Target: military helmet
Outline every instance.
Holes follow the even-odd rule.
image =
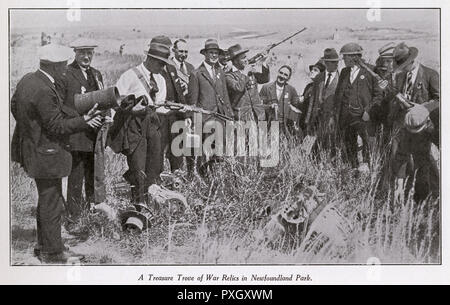
[[[345,55],[362,54],[363,50],[361,46],[356,43],[346,43],[340,50],[340,54]]]

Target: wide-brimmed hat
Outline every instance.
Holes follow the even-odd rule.
[[[396,46],[393,52],[393,56],[396,64],[399,66],[405,64],[405,65],[414,61],[418,54],[418,49],[414,47],[409,47],[403,42]]]
[[[310,73],[314,67],[317,67],[321,73],[322,72],[325,71],[326,68],[325,65],[324,65],[322,60],[319,60],[318,62],[313,65],[310,65],[309,68]]]
[[[326,61],[339,61],[339,56],[337,52],[334,48],[326,48],[324,51],[324,55],[321,59],[321,60]]]
[[[340,54],[345,55],[354,55],[359,54],[361,55],[363,51],[363,49],[359,44],[355,43],[347,43],[341,48],[340,53]]]
[[[393,58],[394,55],[393,54],[396,44],[393,42],[391,42],[383,46],[378,50],[379,54],[380,57],[391,58]]]
[[[149,219],[149,217],[145,214],[136,210],[130,210],[123,211],[120,216],[120,221],[123,228],[123,229],[130,228],[138,229],[140,231],[146,230],[151,225]]]
[[[157,59],[162,61],[167,64],[171,64],[173,63],[169,61],[170,51],[171,42],[170,39],[166,36],[164,36],[160,35],[162,36],[157,36],[152,39],[150,43],[149,50],[145,53],[149,56]]]
[[[248,52],[250,50],[246,49],[243,49],[239,43],[228,48],[228,52],[231,60],[237,56]]]
[[[204,48],[200,50],[200,53],[204,55],[205,51],[209,50],[214,49],[218,50],[220,52],[221,50],[216,39],[208,39],[205,41]]]
[[[93,39],[83,38],[78,38],[70,44],[70,47],[74,49],[74,50],[85,49],[93,49],[97,47],[98,46],[95,41],[91,40]]]
[[[424,106],[420,105],[415,105],[417,106],[412,107],[406,114],[404,118],[404,123],[407,130],[412,133],[418,133],[425,129],[428,125],[429,121],[430,121],[429,112]]]

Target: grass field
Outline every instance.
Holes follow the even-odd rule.
[[[118,223],[110,223],[100,216],[85,215],[82,220],[89,230],[89,238],[82,242],[72,239],[66,241],[73,251],[87,254],[87,264],[254,264],[365,263],[374,256],[382,263],[437,263],[440,259],[435,247],[439,240],[439,202],[426,202],[418,207],[408,196],[403,202],[394,202],[389,188],[380,188],[383,148],[379,145],[373,150],[371,171],[357,177],[340,157],[332,159],[328,151],[320,150],[317,158],[303,154],[298,145],[289,145],[283,139],[280,164],[275,168],[260,170],[252,161],[244,165],[233,158],[216,166],[215,174],[203,180],[186,181],[181,190],[193,209],[182,215],[172,215],[163,209],[156,217],[151,228],[139,235],[123,233]],[[364,47],[366,60],[374,64],[378,48],[391,41],[398,42],[403,41],[420,49],[420,59],[427,66],[439,70],[439,37],[430,32],[396,28],[343,29],[339,31],[339,39],[335,39],[325,30],[312,29],[275,49],[270,63],[272,80],[279,66],[287,63],[294,67],[294,75],[290,82],[300,94],[308,81],[307,67],[318,60],[326,47],[335,47],[338,51],[343,44],[350,41],[357,41]],[[276,207],[286,202],[295,202],[306,186],[315,186],[326,195],[324,200],[334,206],[339,213],[331,219],[318,219],[314,228],[329,236],[318,251],[295,249],[285,238],[272,245],[258,243],[258,235],[269,218],[260,214],[261,210],[269,204]],[[35,239],[35,219],[37,196],[34,184],[17,165],[10,163],[11,189],[11,210],[12,264],[40,264],[32,255]],[[107,86],[114,85],[120,74],[129,68],[141,62],[145,47],[154,33],[134,33],[119,31],[112,34],[92,30],[87,33],[100,44],[92,65],[102,72]],[[36,52],[40,42],[40,32],[13,30],[11,37],[10,92],[14,92],[16,84],[23,75],[36,69],[38,64]],[[127,206],[129,199],[114,186],[120,183],[127,167],[124,157],[115,154],[107,148],[107,202],[118,209]],[[225,36],[220,42],[225,48],[238,42],[251,50],[250,56],[274,40],[293,31],[253,40],[237,40]],[[189,39],[190,56],[188,60],[198,67],[202,59],[198,52],[207,36]],[[76,38],[80,33],[67,32],[62,39],[59,32],[53,40],[66,43]],[[124,56],[118,55],[119,45],[126,43]],[[343,221],[349,226],[346,232],[338,230]],[[11,115],[11,136],[15,124]]]

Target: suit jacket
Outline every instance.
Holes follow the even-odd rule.
[[[261,108],[262,102],[259,96],[258,89],[255,83],[250,89],[248,85],[250,80],[249,76],[245,75],[239,71],[230,71],[226,73],[227,88],[230,98],[230,102],[233,109],[235,118],[242,120],[254,120],[256,115],[257,120],[265,120],[265,110],[263,106]],[[262,73],[253,73],[254,81],[259,84],[267,83],[270,79],[270,72],[268,68],[262,65]]]
[[[90,68],[96,81],[95,86],[91,87],[84,76],[82,71],[78,64],[75,61],[69,65],[64,80],[64,87],[62,91],[64,104],[76,111],[74,103],[74,95],[82,93],[82,87],[86,93],[98,90],[104,87],[101,73],[94,68]],[[69,141],[72,151],[93,152],[97,135],[97,130],[90,129],[83,132],[74,134],[70,136]]]
[[[185,98],[183,94],[183,91],[180,85],[177,81],[178,75],[176,67],[172,65],[166,65],[166,69],[162,70],[161,74],[164,78],[166,81],[166,89],[167,91],[166,100],[185,104]]]
[[[334,78],[329,84],[327,88],[325,88],[326,76],[327,78],[326,71],[319,74],[313,81],[313,96],[311,101],[312,105],[310,121],[315,122],[317,119],[322,120],[327,120],[333,116],[336,112],[334,101],[335,92],[337,87],[339,76],[339,71]]]
[[[300,102],[298,94],[295,88],[288,84],[286,84],[282,93],[279,100],[277,97],[276,86],[276,81],[268,84],[263,85],[259,94],[264,105],[270,105],[276,103],[279,105],[278,112],[282,112],[284,114],[283,118],[284,124],[289,120],[294,122],[298,122],[298,114],[291,110],[290,105],[299,108],[300,106]],[[275,119],[275,113],[274,109],[270,108],[266,108],[266,118],[270,121]]]
[[[19,82],[11,101],[11,109],[16,122],[12,144],[12,160],[21,164],[29,176],[36,179],[55,179],[70,175],[72,164],[72,158],[69,151],[70,147],[66,136],[89,128],[84,119],[71,109],[63,104],[59,93],[48,77],[39,71],[25,75]]]
[[[226,85],[225,73],[221,69],[217,69],[217,73],[215,81],[212,79],[208,71],[203,62],[199,67],[192,72],[189,78],[188,99],[188,103],[205,109],[223,114],[232,117],[233,113],[230,103]]]
[[[350,77],[351,67],[345,67],[341,71],[335,93],[334,106],[338,115],[338,121],[341,126],[344,126],[353,121],[360,121],[364,112],[370,113],[371,108],[375,104],[380,104],[382,99],[382,89],[378,86],[378,82],[365,68],[361,67],[357,76],[352,85],[352,86],[356,86],[356,100],[352,101],[350,105],[343,105],[343,98],[344,90],[350,83]]]

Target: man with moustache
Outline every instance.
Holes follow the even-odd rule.
[[[228,47],[228,52],[233,66],[231,71],[226,73],[226,79],[227,87],[230,98],[230,102],[234,112],[235,119],[240,120],[247,121],[251,120],[256,121],[265,119],[265,111],[264,107],[261,107],[262,103],[258,91],[257,84],[264,84],[270,81],[270,73],[269,68],[266,62],[267,57],[267,53],[263,53],[262,66],[262,72],[256,72],[253,66],[248,64],[246,54],[249,50],[248,49],[244,49],[238,44]]]
[[[292,75],[292,67],[284,65],[279,68],[276,81],[262,86],[260,93],[260,97],[265,105],[271,106],[271,108],[266,109],[266,117],[268,121],[276,120],[281,122],[281,129],[286,136],[295,134],[295,126],[298,120],[300,101],[298,94],[295,88],[288,84],[288,82]]]
[[[11,145],[11,159],[21,165],[29,177],[33,178],[37,187],[38,199],[36,216],[37,224],[37,245],[34,251],[35,255],[44,263],[51,263],[66,264],[71,258],[82,259],[84,257],[67,251],[63,243],[61,235],[61,218],[64,207],[64,198],[62,194],[62,178],[69,175],[72,167],[72,158],[68,141],[68,136],[92,128],[96,129],[101,126],[102,120],[96,104],[86,115],[81,116],[75,111],[63,104],[61,95],[56,86],[61,80],[67,68],[67,62],[71,52],[69,48],[53,44],[48,44],[39,49],[40,68],[35,72],[27,74],[19,81],[11,101],[11,111],[16,121],[16,125]]]
[[[362,47],[355,43],[348,43],[341,48],[340,52],[343,56],[345,66],[340,73],[335,93],[335,102],[338,115],[338,125],[343,138],[348,160],[354,168],[358,168],[360,165],[357,158],[358,150],[358,145],[357,141],[358,135],[362,139],[363,145],[363,162],[369,164],[369,138],[374,136],[374,127],[369,114],[373,105],[380,103],[382,96],[382,90],[379,86],[377,79],[370,74],[365,68],[360,65],[362,58]]]
[[[100,129],[90,129],[70,136],[69,141],[71,147],[72,161],[72,169],[68,179],[67,200],[68,211],[70,216],[67,228],[70,231],[82,212],[89,209],[90,204],[95,204],[95,208],[109,210],[105,203],[106,199],[106,190],[104,182],[105,177],[104,170],[104,151],[108,125],[104,124]],[[97,46],[95,42],[84,38],[80,38],[70,44],[75,53],[75,59],[68,67],[64,82],[63,94],[65,105],[76,111],[74,100],[75,94],[81,94],[104,89],[102,77],[101,73],[91,65],[94,54],[94,50]],[[82,189],[84,180],[85,199],[83,199]],[[110,114],[105,120],[105,122],[111,122]]]
[[[135,95],[136,100],[126,107],[120,107],[114,117],[114,123],[109,130],[109,145],[115,153],[123,153],[127,158],[128,170],[124,175],[125,179],[132,185],[132,200],[134,204],[146,204],[148,186],[160,182],[161,164],[161,139],[159,131],[160,121],[156,112],[151,106],[157,103],[163,103],[166,98],[166,81],[161,74],[166,64],[172,64],[169,60],[170,49],[166,42],[168,38],[164,36],[156,36],[151,40],[145,61],[141,64],[128,70],[122,74],[116,84],[121,96]]]
[[[197,69],[193,70],[189,78],[188,99],[188,103],[210,111],[219,113],[233,118],[233,111],[231,107],[227,89],[225,74],[218,64],[219,54],[221,50],[216,39],[208,39],[205,41],[204,48],[199,52],[204,56],[204,60]],[[196,165],[195,158],[187,156],[187,164],[188,170],[191,174],[196,167],[203,168],[202,164]],[[225,123],[215,119],[211,116],[203,115],[203,123],[213,120],[221,124]],[[195,151],[195,156],[201,156],[201,151]],[[203,133],[203,139],[209,136],[207,133]],[[202,158],[200,163],[204,163],[205,158]]]

